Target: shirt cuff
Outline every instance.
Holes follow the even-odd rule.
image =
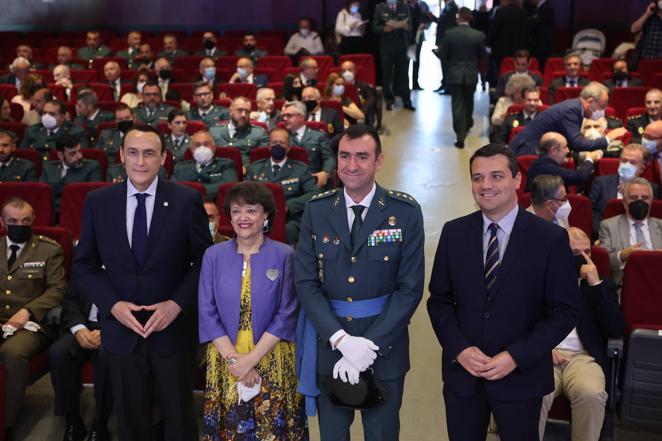
[[[618,251],[616,255],[618,261],[620,265],[619,264],[619,269],[623,269],[625,265],[625,262],[622,260],[621,255],[621,251]]]
[[[70,332],[74,335],[80,330],[83,329],[87,329],[87,327],[85,325],[81,324],[77,325],[76,325],[70,328]]]
[[[333,350],[337,349],[336,348],[336,341],[341,337],[347,335],[347,333],[342,329],[341,329],[337,331],[330,337],[329,341]]]

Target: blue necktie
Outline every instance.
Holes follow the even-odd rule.
[[[495,223],[491,223],[488,228],[490,232],[490,237],[487,250],[485,264],[485,279],[486,287],[489,293],[494,284],[495,284],[499,265],[499,247],[497,235],[498,225]]]
[[[138,204],[136,208],[133,221],[132,240],[132,250],[139,265],[142,266],[144,262],[147,238],[147,220],[145,200],[148,194],[144,193],[137,193],[135,196]]]
[[[363,223],[362,213],[365,207],[361,205],[355,205],[350,208],[353,210],[355,216],[352,225],[350,234],[350,238],[353,246],[355,246],[358,241],[358,237],[360,229]]]

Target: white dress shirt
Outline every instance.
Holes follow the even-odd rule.
[[[127,193],[126,216],[126,226],[129,245],[132,246],[132,232],[135,212],[138,204],[135,194],[140,193],[133,185],[130,179],[127,179]],[[157,184],[158,184],[158,175],[144,193],[148,194],[150,196],[145,198],[146,215],[147,225],[147,231],[149,235],[150,226],[154,208]]]
[[[309,121],[321,122],[321,107],[319,107],[317,111],[309,113]]]
[[[305,37],[299,32],[297,32],[291,36],[283,51],[287,55],[295,55],[300,49],[305,49],[312,55],[321,55],[324,51],[321,39],[317,32],[311,30]]]
[[[351,27],[356,23],[361,23],[362,19],[361,13],[351,14],[344,8],[338,13],[335,26],[335,32],[340,35],[346,37],[362,37],[362,31],[361,26],[357,25],[353,28]]]
[[[12,245],[16,245],[19,247],[16,253],[17,260],[20,255],[24,247],[26,246],[27,242],[22,243],[22,244],[11,241],[8,236],[6,236],[7,244],[6,256],[7,260],[8,260],[11,254],[11,250],[10,246]]]
[[[345,200],[346,209],[348,221],[348,225],[351,233],[351,228],[354,221],[355,215],[352,207],[356,205],[361,205],[365,207],[362,213],[362,220],[365,220],[368,210],[376,192],[376,184],[373,182],[373,186],[370,192],[359,202],[354,202],[348,194],[347,195],[346,189],[343,189]]]
[[[499,261],[502,261],[518,212],[519,206],[516,204],[514,208],[500,220],[496,222],[498,226],[497,233],[497,237],[499,248]],[[483,228],[483,259],[485,260],[490,238],[489,225],[493,223],[484,213],[482,214],[484,223]]]

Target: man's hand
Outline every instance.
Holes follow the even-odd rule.
[[[629,131],[626,128],[622,127],[618,128],[615,128],[605,135],[610,140],[608,141],[613,141],[613,140],[623,136]]]
[[[97,330],[92,331],[93,339],[94,339],[94,343],[97,349],[101,346],[101,331],[97,329]]]
[[[30,314],[29,310],[25,308],[22,308],[14,314],[6,323],[13,326],[18,330],[22,329],[26,325],[30,318]]]
[[[99,348],[95,341],[96,340],[93,332],[86,328],[82,328],[75,333],[74,336],[80,346],[85,349],[93,350]]]
[[[327,183],[329,178],[329,174],[325,171],[321,171],[316,173],[311,173],[311,175],[317,178],[317,186],[320,187],[325,187]]]
[[[113,305],[110,312],[119,322],[139,335],[145,337],[145,332],[143,326],[138,322],[133,313],[144,309],[143,305],[142,307],[126,301],[119,301]]]
[[[237,378],[238,380],[242,380],[249,372],[255,368],[259,361],[254,359],[254,355],[250,353],[245,354],[238,354],[232,355],[237,360],[232,364],[228,365],[229,370],[231,374]]]
[[[634,245],[633,245],[622,250],[618,254],[622,262],[626,262],[631,254],[635,251],[640,250],[643,243],[638,243]]]
[[[552,349],[553,365],[556,366],[561,365],[568,361],[567,360],[567,359],[560,354],[555,348],[553,351]]]
[[[580,278],[584,279],[590,286],[594,286],[600,282],[600,278],[598,272],[597,267],[586,253],[582,250],[582,255],[587,263],[580,267]]]
[[[589,159],[589,158],[594,162],[600,160],[603,156],[603,151],[601,150],[593,150],[595,151],[586,152],[586,158]]]
[[[489,380],[497,380],[503,378],[508,375],[518,366],[510,354],[506,351],[502,351],[481,367],[476,370],[479,376]]]
[[[363,337],[357,337],[345,334],[336,343],[336,348],[342,353],[344,358],[352,365],[362,371],[366,370],[369,366],[373,364],[377,356],[376,352],[380,348],[370,340]]]
[[[348,382],[353,385],[358,384],[360,371],[355,367],[343,357],[334,365],[333,374],[333,378],[336,379],[339,377],[344,383]]]
[[[158,332],[168,327],[181,311],[181,309],[177,303],[171,300],[168,300],[151,305],[143,306],[142,309],[148,311],[154,311],[144,327],[144,333],[143,337],[146,338],[153,332]]]
[[[471,346],[463,350],[455,359],[464,367],[464,369],[472,375],[478,377],[480,376],[476,370],[483,367],[492,359],[484,354],[479,348],[475,346]]]

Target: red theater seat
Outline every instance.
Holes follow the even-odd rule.
[[[272,55],[259,58],[258,62],[259,68],[266,68],[273,69],[272,81],[282,81],[284,74],[286,68],[292,67],[291,58],[287,56],[281,56]]]
[[[584,196],[576,194],[568,194],[568,199],[572,207],[572,210],[569,217],[569,225],[579,228],[585,232],[589,238],[592,234],[592,208],[590,200]],[[518,204],[525,209],[531,205],[530,193],[524,193],[518,196]]]
[[[82,183],[71,183],[64,186],[62,195],[60,213],[60,226],[68,229],[72,233],[74,240],[78,240],[80,235],[82,216],[85,199],[89,192],[97,189],[112,185],[110,182],[84,182]]]
[[[241,152],[238,147],[230,146],[224,146],[222,147],[217,147],[214,153],[214,157],[229,159],[233,161],[235,165],[235,169],[237,173],[238,179],[240,182],[243,176]],[[192,160],[193,156],[190,150],[187,149],[183,156],[182,160]]]
[[[620,87],[614,89],[611,93],[609,98],[611,107],[614,107],[617,113],[621,118],[625,118],[628,109],[634,107],[641,106],[641,104],[645,102],[645,96],[649,88],[645,87]]]
[[[229,98],[233,99],[237,97],[245,97],[249,99],[256,99],[257,88],[255,84],[237,83],[239,84],[231,83],[225,83],[220,85],[216,88],[219,93],[223,93]]]
[[[501,62],[499,69],[499,76],[502,76],[505,72],[510,71],[514,71],[515,69],[514,57],[504,57]],[[536,57],[531,57],[530,62],[529,69],[535,71],[539,71],[539,63]]]
[[[376,72],[374,59],[371,54],[353,54],[351,55],[344,55],[340,56],[338,64],[340,66],[345,61],[353,61],[357,69],[357,79],[368,83],[372,85],[376,85]]]
[[[14,151],[13,155],[19,158],[25,159],[30,161],[34,164],[37,177],[38,179],[41,175],[42,169],[42,159],[40,154],[36,150],[29,148],[18,148]]]
[[[10,182],[0,183],[0,201],[4,201],[10,197],[17,196],[27,201],[34,208],[35,218],[33,224],[35,226],[52,226],[53,222],[53,190],[48,184],[36,182],[24,182],[20,183]]]
[[[629,256],[623,277],[623,286],[621,298],[621,308],[628,327],[628,332],[643,325],[657,324],[662,326],[662,297],[660,293],[660,268],[662,268],[662,251],[636,251]]]

